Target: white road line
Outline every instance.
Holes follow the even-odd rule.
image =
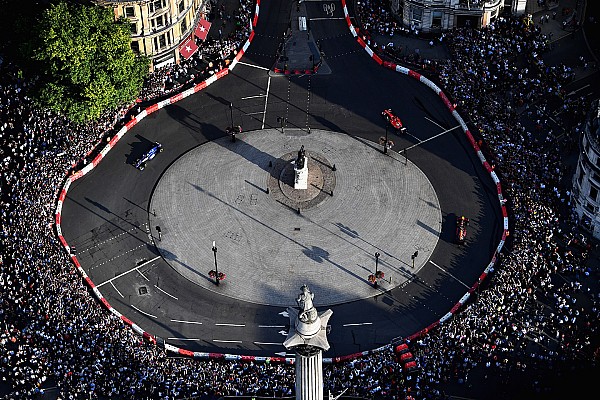
[[[160,291],[167,295],[176,300],[178,300],[178,298],[167,292],[161,288],[156,285],[154,285],[156,289],[157,288]]]
[[[110,282],[113,287],[122,298],[124,298],[124,296],[116,287],[112,282]]]
[[[245,327],[245,324],[240,324],[222,323],[215,323],[215,326],[221,326],[238,327]]]
[[[308,20],[312,21],[329,20],[343,20],[346,18],[344,17],[320,17],[316,18],[311,18]]]
[[[215,342],[224,343],[242,343],[242,341],[236,340],[222,340],[214,339],[211,341]]]
[[[372,322],[366,322],[362,323],[353,323],[345,324],[341,325],[344,327],[353,326],[355,326],[372,325]]]
[[[270,89],[271,76],[268,77],[267,91],[266,89],[265,100],[264,110],[263,114],[262,127],[261,129],[264,129],[265,125],[266,112],[267,108],[268,100],[269,89]]]
[[[423,117],[427,120],[437,126],[441,128],[442,129],[444,129],[444,127],[439,124],[431,119],[427,117]]]
[[[245,113],[245,115],[251,115],[264,114],[264,111],[258,111],[260,112]]]
[[[239,61],[241,62],[236,63],[239,64],[244,65],[255,68],[269,71],[271,69],[264,67],[247,63],[243,62]]]
[[[265,94],[261,94],[261,95],[250,96],[242,97],[241,99],[243,100],[255,98],[259,98],[267,96]]]
[[[157,319],[158,318],[154,315],[148,313],[141,310],[135,306],[133,305],[129,305],[133,308],[142,314],[146,315],[153,318]]]
[[[183,338],[173,337],[169,337],[168,340],[183,341],[199,341],[202,339],[196,338]]]
[[[162,257],[158,256],[138,266],[133,267],[133,268],[114,277],[100,284],[96,285],[97,289],[98,288],[119,278],[139,268],[157,260]]]
[[[253,342],[254,344],[259,345],[283,345],[283,343],[269,342],[258,342],[257,341]]]
[[[192,324],[196,324],[201,325],[202,323],[203,322],[192,321],[178,320],[172,319],[169,321],[174,322],[183,323]]]
[[[285,326],[277,325],[260,325],[257,327],[262,328],[285,328]]]
[[[427,139],[423,140],[418,143],[408,147],[402,150],[406,150],[411,149],[420,145],[424,143],[434,139],[442,135],[461,127],[461,125],[458,125],[454,127],[444,131]]]
[[[139,266],[138,268],[136,268],[138,273],[147,281],[149,281],[149,279],[139,270]]]
[[[447,271],[445,270],[434,262],[430,260],[428,261],[431,263],[439,269],[441,270],[453,278],[467,288],[470,289],[470,286],[469,286],[456,277],[451,274]]]

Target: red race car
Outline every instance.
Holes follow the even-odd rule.
[[[403,125],[399,117],[394,114],[391,108],[390,108],[383,110],[381,114],[386,120],[389,124],[399,132],[405,132],[406,128]]]
[[[464,244],[466,238],[467,232],[467,227],[469,224],[469,220],[466,216],[461,216],[457,218],[456,223],[456,242],[459,244]]]

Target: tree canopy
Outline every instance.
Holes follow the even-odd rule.
[[[124,18],[115,21],[112,10],[104,7],[72,4],[61,1],[50,6],[42,15],[35,29],[32,41],[25,46],[29,58],[39,66],[41,81],[35,99],[40,105],[56,111],[77,122],[86,122],[98,118],[104,111],[133,101],[138,94],[148,73],[149,61],[147,57],[135,55],[130,46],[130,22]]]

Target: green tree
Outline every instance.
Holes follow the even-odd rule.
[[[38,104],[56,111],[77,122],[85,122],[96,119],[105,111],[133,101],[139,93],[149,69],[148,57],[136,56],[130,46],[130,23],[125,17],[116,21],[112,10],[105,7],[70,4],[61,1],[50,6],[43,14],[34,30],[36,34],[31,42],[24,46],[30,58],[39,68],[41,79],[35,98]]]

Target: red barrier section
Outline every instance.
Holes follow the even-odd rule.
[[[146,112],[148,115],[156,111],[158,111],[158,104],[154,104],[146,108]]]
[[[133,119],[131,120],[125,124],[125,125],[128,131],[129,130],[134,127],[137,123],[138,121],[135,119]]]
[[[382,60],[378,55],[375,54],[371,57],[380,65],[382,65],[383,61]]]
[[[421,76],[422,75],[414,71],[410,70],[409,69],[408,75],[418,80],[420,80]]]
[[[183,94],[181,93],[179,93],[169,98],[170,105],[182,99],[183,98]]]

